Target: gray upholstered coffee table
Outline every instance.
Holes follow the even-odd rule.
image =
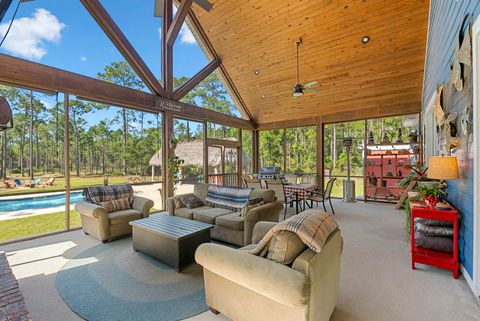
[[[140,251],[156,258],[172,266],[178,271],[187,265],[194,262],[194,255],[197,248],[200,244],[210,242],[210,229],[214,226],[204,223],[179,217],[161,214],[130,222],[132,229],[133,250]]]

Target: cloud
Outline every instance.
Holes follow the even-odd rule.
[[[80,59],[81,62],[83,62],[87,61],[87,57],[85,56],[81,56]]]
[[[26,17],[15,19],[13,23],[10,31],[2,46],[5,50],[11,53],[28,59],[39,60],[47,54],[46,43],[49,42],[58,44],[62,38],[61,31],[65,28],[65,24],[61,23],[57,18],[47,10],[42,8],[37,8],[31,17]],[[0,36],[4,37],[10,21],[0,24]]]
[[[179,34],[180,35],[180,39],[182,44],[196,44],[197,42],[193,34],[186,24],[183,24]]]
[[[192,44],[196,44],[197,42],[193,34],[186,24],[184,23],[181,28],[179,35],[181,44],[186,44],[190,45]],[[160,40],[162,37],[162,29],[160,26],[158,29]],[[173,10],[174,14],[176,13],[177,9],[174,5]]]

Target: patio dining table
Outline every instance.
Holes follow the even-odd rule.
[[[305,206],[305,202],[308,198],[310,193],[316,189],[317,189],[317,185],[313,184],[290,184],[288,185],[284,185],[284,190],[286,195],[292,193],[296,196],[295,197],[294,199],[296,203],[296,214],[300,213],[299,212],[299,203],[302,202],[302,204],[300,204],[300,209],[304,210]],[[303,208],[302,206],[303,203]]]

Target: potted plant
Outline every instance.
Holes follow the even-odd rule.
[[[423,184],[418,187],[417,190],[419,196],[423,197],[428,204],[432,206],[435,206],[438,201],[438,196],[440,193],[440,185],[438,184]]]

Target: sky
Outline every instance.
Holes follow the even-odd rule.
[[[11,30],[0,51],[3,53],[89,76],[93,77],[112,61],[124,60],[121,55],[82,5],[79,0],[36,0],[21,4]],[[103,5],[155,75],[160,79],[161,71],[161,56],[160,33],[161,19],[153,16],[153,0],[100,0]],[[174,75],[191,77],[208,63],[208,61],[189,29],[185,24],[174,46]],[[0,35],[3,36],[12,17],[18,0],[14,0],[8,12],[0,25]]]
[[[125,60],[80,2],[80,0],[37,0],[21,3],[11,29],[0,50],[1,53],[32,61],[95,78],[107,65],[114,61],[121,61]],[[157,78],[161,78],[161,18],[153,17],[154,0],[99,0],[147,65]],[[208,64],[208,60],[185,23],[174,45],[174,77],[191,77]],[[0,25],[0,40],[3,36],[13,16],[18,0],[14,0],[6,15]],[[99,118],[108,117],[114,117],[107,111],[102,111],[94,115],[87,116],[88,123],[97,123]],[[54,105],[54,99],[41,94],[40,99],[48,105]],[[142,89],[148,92],[147,88]]]

